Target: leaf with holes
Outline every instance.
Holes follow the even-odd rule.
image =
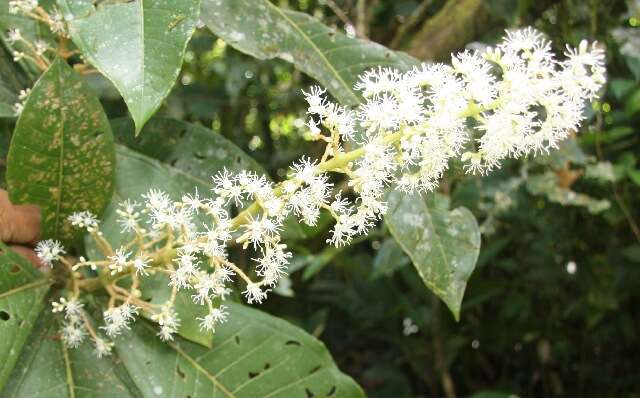
[[[385,215],[386,223],[397,242],[409,256],[422,279],[429,289],[442,299],[458,321],[461,304],[467,282],[475,267],[480,249],[480,231],[474,216],[468,209],[461,207],[449,210],[449,198],[438,194],[433,194],[425,198],[417,197],[394,191],[388,195],[389,212]]]
[[[202,0],[202,19],[209,29],[236,49],[260,59],[280,58],[291,63],[304,72],[317,80],[333,94],[337,100],[346,105],[354,105],[360,102],[360,97],[352,88],[357,76],[366,69],[381,66],[389,66],[406,71],[419,62],[404,53],[395,52],[375,43],[349,37],[329,28],[308,14],[281,9],[267,0]]]
[[[0,359],[0,392],[7,382],[26,341],[39,315],[44,307],[44,298],[49,289],[50,282],[23,258],[9,249],[4,243],[0,242]]]
[[[364,397],[363,392],[353,380],[339,371],[323,344],[310,335],[287,322],[238,304],[229,303],[229,320],[217,328],[214,346],[211,350],[180,340],[167,344],[156,342],[154,329],[141,322],[137,323],[131,332],[119,339],[116,344],[118,354],[123,364],[144,396],[189,396],[193,398],[204,396],[252,398],[327,397],[339,398]]]
[[[142,396],[116,355],[97,358],[88,340],[75,349],[70,349],[65,346],[60,338],[58,330],[60,326],[52,314],[48,312],[39,321],[29,339],[5,389],[0,389],[0,397],[25,398],[41,397],[52,398],[138,398]]]
[[[301,397],[357,398],[364,396],[357,384],[338,369],[323,344],[302,330],[282,320],[238,304],[229,303],[230,315],[228,322],[219,326],[213,348],[209,349],[178,338],[168,344],[159,341],[153,326],[143,320],[136,321],[131,330],[118,338],[111,357],[96,358],[91,345],[87,340],[76,349],[66,349],[57,334],[58,325],[50,313],[42,318],[29,339],[5,389],[0,388],[0,396],[23,398],[42,396],[49,398],[182,397],[202,397],[270,398]]]
[[[114,159],[113,139],[110,126],[99,101],[87,87],[80,76],[63,61],[57,58],[40,78],[33,88],[18,119],[9,150],[7,164],[7,182],[12,201],[16,203],[32,203],[41,207],[43,236],[69,240],[76,233],[66,221],[66,217],[76,211],[88,210],[99,215],[110,199],[113,187]]]
[[[131,2],[103,4],[96,8],[91,3],[84,0],[59,0],[60,7],[66,11],[70,34],[74,42],[88,61],[104,75],[112,81],[123,97],[135,122],[137,135],[146,122],[160,106],[169,93],[177,78],[181,68],[186,47],[195,29],[198,20],[200,4],[199,0],[136,0]]]

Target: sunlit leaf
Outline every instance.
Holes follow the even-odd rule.
[[[298,68],[312,77],[325,87],[343,104],[354,105],[360,102],[360,97],[353,89],[353,85],[358,75],[364,70],[380,66],[389,66],[406,71],[418,62],[408,55],[390,50],[376,43],[354,38],[329,28],[308,14],[282,9],[267,0],[202,0],[202,19],[209,29],[236,49],[260,59],[279,58],[292,63]]]
[[[104,75],[112,81],[123,97],[136,124],[136,133],[139,133],[145,123],[160,106],[169,93],[179,74],[187,44],[193,33],[198,19],[200,5],[199,0],[138,0],[122,3],[102,4],[96,8],[82,0],[59,0],[60,5],[68,14],[67,18],[72,39],[82,52],[83,56]]]

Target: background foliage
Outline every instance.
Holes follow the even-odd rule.
[[[554,42],[577,45],[581,38],[596,39],[607,48],[609,82],[602,100],[594,105],[588,125],[559,151],[536,161],[512,162],[485,179],[468,178],[456,167],[442,184],[441,193],[450,197],[450,210],[465,205],[480,222],[482,244],[477,265],[469,281],[457,323],[439,300],[425,287],[416,271],[385,225],[354,245],[340,249],[325,246],[327,226],[293,228],[290,237],[294,255],[289,284],[283,284],[261,309],[286,319],[323,340],[342,371],[353,376],[371,397],[467,396],[484,397],[530,396],[553,397],[557,396],[630,397],[640,395],[638,336],[639,331],[640,230],[636,221],[640,216],[640,133],[636,128],[640,115],[640,3],[635,1],[513,0],[414,1],[410,0],[293,0],[272,2],[282,8],[311,14],[335,31],[365,37],[423,60],[446,60],[450,51],[494,42],[505,28],[532,25],[547,33]],[[199,28],[188,45],[177,85],[162,104],[149,103],[133,117],[139,125],[159,105],[158,116],[180,119],[211,129],[217,138],[225,137],[249,153],[275,181],[283,177],[288,164],[304,152],[319,155],[317,146],[304,138],[304,105],[300,91],[315,82],[294,67],[286,56],[271,53],[268,48],[240,48],[263,61],[235,50],[233,32],[218,29],[219,37]],[[211,133],[189,124],[176,130],[199,130],[174,144],[155,146],[158,135],[168,142],[167,122],[150,120],[139,138],[117,132],[133,122],[123,118],[112,123],[116,141],[159,161],[196,174],[212,166],[207,148],[198,144],[199,135]],[[28,69],[16,71],[0,57],[0,105],[14,103],[16,94],[33,77]],[[107,79],[91,75],[89,84],[99,96],[109,119],[129,116],[125,102]],[[1,118],[0,155],[5,156],[14,121]],[[301,70],[321,80],[332,81],[312,62]],[[366,48],[372,63],[380,63],[385,51]],[[350,94],[342,88],[333,94],[348,99]],[[292,49],[303,53],[309,49],[308,43]],[[211,17],[203,11],[201,18],[206,25]],[[142,82],[155,76],[137,76]],[[410,63],[402,56],[395,63]],[[157,83],[165,91],[167,82]],[[161,67],[174,68],[170,61]],[[238,252],[237,263],[245,261]]]

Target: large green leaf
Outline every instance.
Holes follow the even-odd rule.
[[[47,312],[40,320],[29,340],[4,391],[0,390],[0,396],[15,398],[125,398],[142,396],[116,356],[96,358],[91,343],[85,341],[77,350],[65,347],[58,333],[59,324],[51,313]]]
[[[90,343],[84,343],[77,349],[65,349],[57,333],[58,325],[50,314],[42,318],[29,340],[5,390],[0,390],[0,396],[10,398],[42,398],[149,397],[235,397],[239,398],[316,397],[348,398],[365,396],[353,380],[339,371],[323,344],[297,327],[271,316],[238,304],[230,303],[230,320],[218,327],[214,347],[209,349],[178,338],[169,344],[162,343],[155,334],[154,327],[142,320],[136,321],[131,331],[119,337],[112,356],[98,359],[93,353]]]
[[[98,99],[89,90],[80,76],[63,61],[58,58],[36,83],[17,122],[7,159],[7,181],[12,201],[16,203],[31,203],[41,206],[43,237],[71,238],[74,232],[65,220],[68,215],[75,211],[86,210],[99,214],[110,200],[113,185],[114,161],[113,139],[110,126]]]
[[[163,345],[154,338],[154,330],[145,324],[137,323],[132,332],[117,341],[117,351],[125,367],[144,396],[189,397],[195,398],[203,396],[249,398],[332,397],[336,398],[363,397],[363,392],[353,380],[339,371],[323,344],[310,335],[286,322],[239,304],[229,303],[229,321],[217,328],[214,346],[211,350],[183,341]]]
[[[405,54],[392,51],[378,44],[350,37],[329,28],[308,14],[281,9],[267,0],[202,0],[202,19],[209,29],[236,49],[260,59],[280,58],[293,64],[298,68],[317,80],[345,105],[356,105],[360,99],[353,87],[356,78],[364,70],[379,66],[392,66],[405,71],[417,63],[415,59]]]
[[[474,215],[463,206],[450,211],[448,197],[437,194],[430,195],[426,198],[416,197],[393,191],[388,195],[389,211],[385,216],[385,220],[393,236],[410,258],[427,287],[445,302],[458,321],[461,304],[467,282],[475,267],[480,249],[480,231]]]
[[[123,97],[136,124],[136,133],[139,133],[145,123],[160,106],[169,93],[177,78],[181,68],[186,47],[198,21],[200,0],[138,0],[124,3],[104,4],[96,8],[85,0],[59,0],[59,4],[69,14],[67,18],[71,37],[86,59],[104,75],[112,81]]]
[[[111,121],[112,128],[117,141],[145,155],[156,159],[203,181],[210,183],[210,177],[225,168],[232,172],[239,172],[243,170],[249,170],[261,174],[266,174],[262,166],[233,143],[222,136],[205,127],[167,117],[155,117],[148,121],[138,138],[133,136],[134,124],[130,118],[118,118]]]
[[[12,252],[4,243],[0,242],[0,359],[0,392],[6,383],[28,337],[38,317],[44,306],[44,297],[49,289],[49,281],[29,264],[24,258]]]

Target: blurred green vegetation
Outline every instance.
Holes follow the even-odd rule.
[[[465,205],[472,210],[483,227],[481,258],[469,283],[459,323],[426,287],[383,225],[356,245],[338,249],[325,246],[327,225],[299,231],[290,245],[295,253],[287,285],[281,285],[263,308],[304,328],[324,340],[341,368],[355,378],[373,398],[464,396],[496,398],[514,395],[525,397],[640,397],[640,350],[637,337],[640,331],[640,129],[640,1],[608,0],[424,0],[276,0],[280,6],[300,10],[321,18],[326,24],[407,52],[424,60],[447,60],[449,52],[494,43],[506,28],[533,25],[547,34],[561,54],[563,42],[576,46],[582,38],[597,40],[607,50],[609,81],[602,100],[594,105],[587,124],[557,152],[533,161],[511,162],[485,180],[467,177],[455,166],[441,186],[450,194],[454,205]],[[304,153],[319,155],[320,147],[305,138],[305,104],[300,91],[314,82],[283,61],[258,61],[236,51],[206,31],[200,29],[190,43],[179,82],[159,114],[199,123],[232,140],[258,161],[274,179],[282,178],[289,163]],[[100,93],[110,117],[127,116],[125,105],[107,81],[96,79],[91,82]]]

